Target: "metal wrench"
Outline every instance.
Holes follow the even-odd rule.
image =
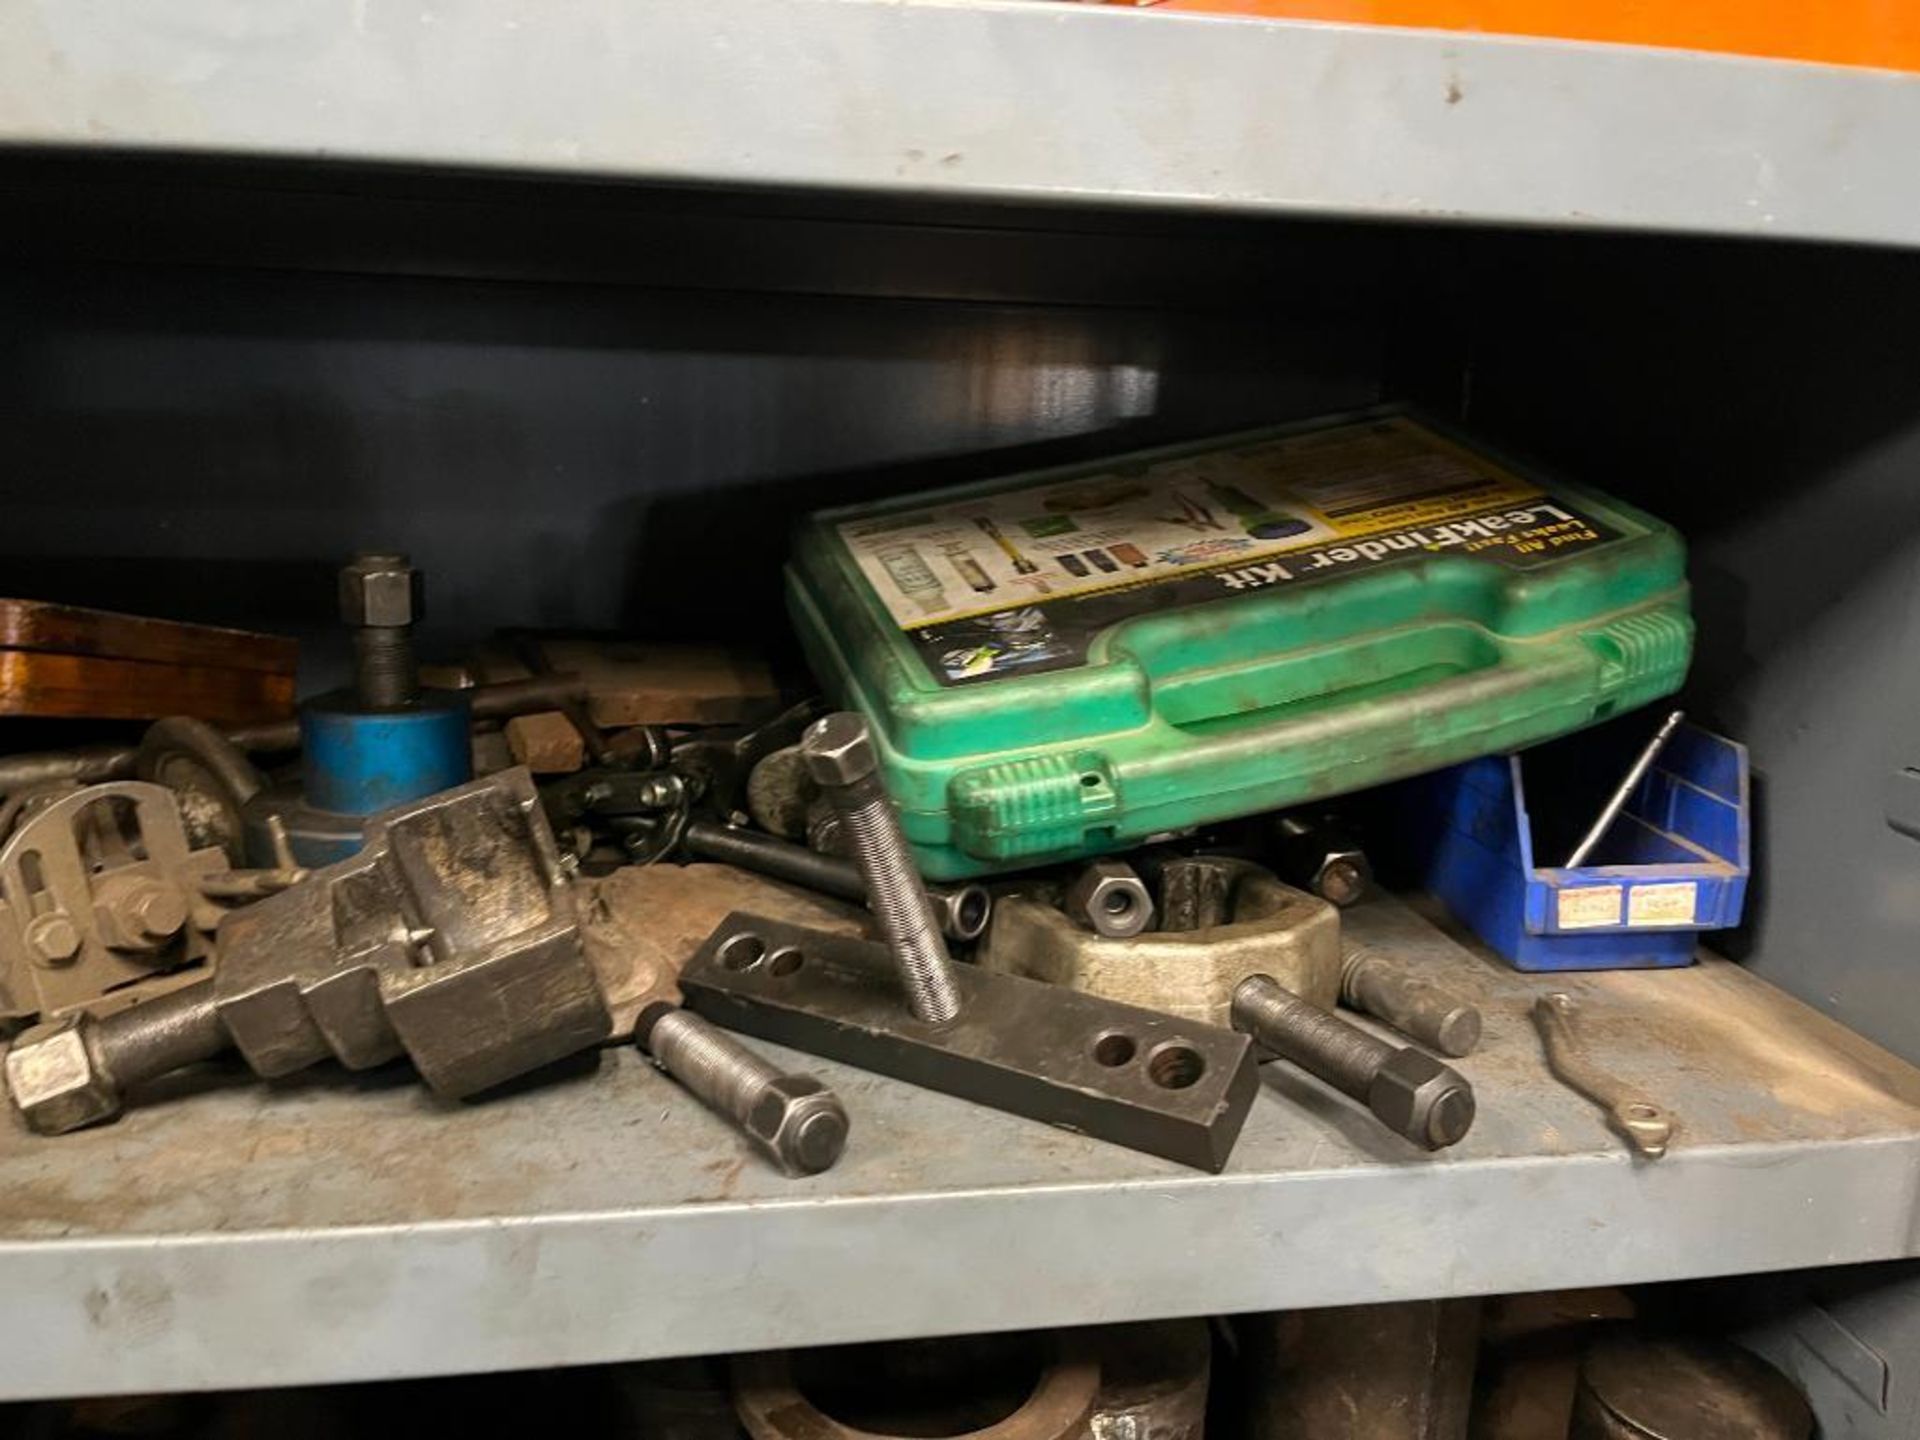
[[[1638,1154],[1650,1160],[1663,1156],[1678,1124],[1670,1112],[1593,1062],[1575,1025],[1580,1009],[1567,992],[1552,992],[1538,997],[1532,1015],[1542,1038],[1549,1069],[1558,1079],[1605,1110],[1610,1124]]]

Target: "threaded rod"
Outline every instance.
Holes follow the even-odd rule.
[[[1368,1103],[1373,1078],[1395,1052],[1394,1048],[1291,993],[1270,977],[1257,974],[1242,981],[1232,996],[1232,1016],[1235,1027],[1251,1035],[1261,1046],[1294,1063],[1362,1103]]]
[[[770,1083],[780,1078],[780,1071],[701,1018],[683,1010],[672,1010],[655,1018],[643,1041],[658,1065],[711,1107],[741,1123],[745,1121],[757,1099]]]
[[[911,1012],[918,1018],[934,1025],[949,1022],[960,1013],[960,1000],[949,973],[950,959],[929,896],[912,860],[889,797],[872,781],[829,793],[843,817],[855,861],[866,883],[869,901],[899,967]]]
[[[412,703],[418,692],[418,671],[408,626],[364,626],[353,629],[357,686],[361,702],[368,707],[378,709],[400,709]]]

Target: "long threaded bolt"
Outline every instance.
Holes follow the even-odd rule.
[[[1367,1106],[1381,1122],[1423,1148],[1439,1149],[1459,1141],[1469,1130],[1476,1110],[1471,1086],[1459,1073],[1417,1049],[1396,1047],[1378,1039],[1284,988],[1270,976],[1253,974],[1236,986],[1231,1007],[1233,1027],[1251,1035],[1260,1046],[1290,1061]]]
[[[699,1016],[663,1004],[648,1011],[641,1018],[636,1037],[658,1066],[713,1109],[735,1121],[754,1143],[790,1175],[818,1174],[834,1165],[844,1150],[850,1126],[846,1112],[834,1093],[805,1074],[786,1074]]]
[[[375,709],[399,709],[410,705],[418,696],[418,670],[410,630],[420,612],[422,591],[421,576],[404,554],[363,552],[338,573],[342,620],[352,628],[356,684],[362,704]]]
[[[1367,946],[1350,943],[1344,949],[1341,1000],[1348,1007],[1381,1020],[1415,1040],[1450,1057],[1465,1057],[1477,1047],[1482,1029],[1482,1016],[1476,1007]]]
[[[839,712],[813,723],[802,737],[801,748],[809,773],[842,817],[853,855],[866,887],[869,902],[899,968],[910,1012],[925,1023],[944,1024],[957,1017],[962,1006],[950,972],[951,963],[933,907],[913,860],[891,800],[877,775],[877,759],[865,719],[855,713]]]

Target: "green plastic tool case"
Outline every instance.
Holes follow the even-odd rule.
[[[930,877],[952,878],[1117,850],[1165,832],[1347,792],[1565,733],[1678,689],[1693,644],[1682,541],[1670,526],[1593,490],[1535,479],[1432,423],[1397,412],[1367,412],[822,513],[804,522],[787,575],[789,603],[814,669],[838,700],[868,716],[903,826]]]

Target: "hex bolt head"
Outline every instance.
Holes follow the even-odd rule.
[[[160,944],[178,934],[186,925],[187,911],[184,898],[174,887],[155,882],[142,885],[130,891],[121,908],[135,932],[148,941]]]
[[[78,956],[82,943],[82,936],[72,918],[64,912],[54,911],[34,918],[26,928],[26,938],[39,964],[55,967],[69,964]]]
[[[1365,896],[1371,887],[1372,875],[1370,863],[1363,851],[1329,851],[1313,877],[1311,888],[1317,895],[1339,908],[1350,906]]]
[[[363,553],[338,572],[340,615],[345,624],[355,627],[397,628],[413,625],[424,615],[424,574],[413,567],[406,555],[394,553]]]
[[[132,878],[106,891],[95,906],[95,917],[102,940],[111,948],[122,950],[151,951],[166,945],[185,927],[188,917],[186,898],[174,887],[152,878]]]
[[[745,1121],[745,1128],[790,1174],[807,1175],[819,1173],[834,1166],[844,1149],[850,1128],[846,1112],[837,1097],[818,1081],[806,1075],[785,1075],[766,1083]]]
[[[1368,1093],[1368,1106],[1383,1123],[1412,1142],[1432,1151],[1457,1143],[1470,1129],[1476,1109],[1472,1087],[1452,1068],[1417,1049],[1407,1048],[1397,1051],[1376,1073]]]
[[[60,1134],[112,1118],[121,1110],[118,1089],[105,1073],[87,1036],[95,1023],[90,1016],[76,1012],[26,1030],[13,1043],[5,1056],[4,1071],[9,1099],[31,1130],[43,1135]]]
[[[877,768],[877,757],[866,720],[855,712],[838,712],[824,717],[808,727],[800,742],[808,773],[815,783],[826,789],[844,788],[874,774]]]
[[[1144,932],[1153,920],[1155,907],[1150,891],[1132,867],[1120,861],[1100,860],[1086,864],[1068,890],[1064,904],[1067,914],[1105,938],[1131,938]]]
[[[1276,864],[1283,878],[1342,909],[1357,902],[1371,890],[1373,881],[1371,864],[1363,849],[1347,834],[1345,826],[1336,818],[1290,814],[1280,816],[1274,824],[1280,841]]]

